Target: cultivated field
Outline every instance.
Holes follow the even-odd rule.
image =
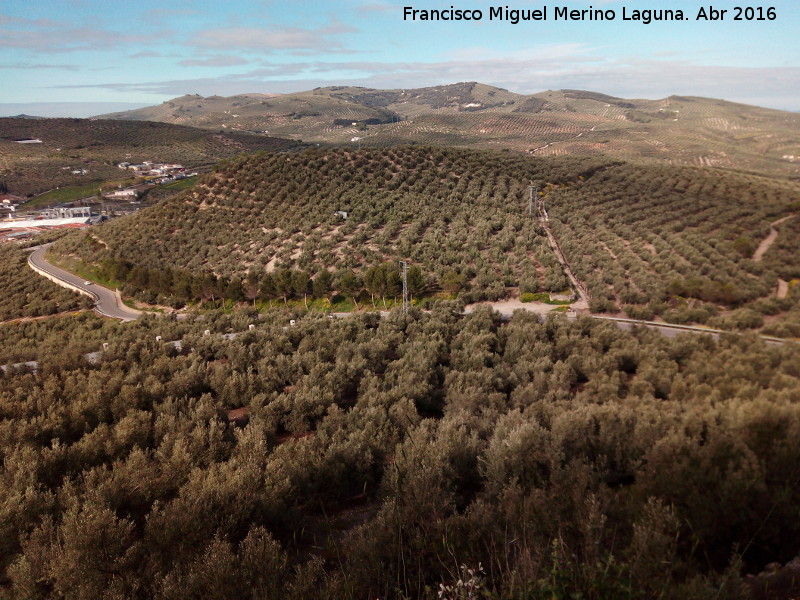
[[[497,299],[527,293],[563,291],[570,286],[536,213],[527,213],[532,184],[549,215],[548,224],[572,270],[589,293],[590,307],[597,312],[621,312],[640,318],[662,317],[675,322],[707,323],[722,327],[762,327],[766,316],[782,315],[793,308],[796,296],[788,293],[788,283],[800,275],[794,256],[798,237],[792,234],[800,219],[782,221],[775,226],[782,232],[756,261],[755,252],[775,221],[798,213],[800,185],[789,181],[692,167],[652,167],[592,158],[525,157],[518,154],[401,146],[393,149],[355,151],[317,148],[290,155],[280,154],[234,159],[203,179],[192,189],[132,218],[95,227],[95,240],[76,233],[58,244],[59,253],[78,255],[90,263],[116,265],[131,276],[135,267],[140,289],[152,280],[167,297],[193,284],[183,281],[187,275],[223,277],[214,296],[224,297],[230,279],[259,281],[267,274],[305,273],[306,281],[321,273],[351,272],[362,277],[378,266],[404,260],[420,269],[425,282],[420,289],[459,291],[466,300]],[[207,284],[194,284],[197,299]]]
[[[6,183],[11,193],[23,196],[40,193],[58,187],[86,185],[119,179],[124,175],[116,166],[120,162],[135,163],[145,161],[178,163],[191,168],[215,163],[222,158],[260,150],[278,150],[293,147],[294,142],[238,133],[213,133],[206,130],[168,124],[79,119],[38,119],[0,118],[0,180]],[[41,144],[18,144],[20,139],[41,139]],[[73,174],[72,170],[85,170],[86,174]]]
[[[327,87],[299,93],[266,97],[259,95],[220,97],[183,96],[161,105],[107,116],[114,118],[189,124],[214,130],[255,132],[299,138],[312,142],[366,146],[411,143],[463,146],[492,149],[506,148],[538,155],[587,155],[602,154],[631,161],[715,167],[784,176],[800,176],[800,115],[706,98],[674,96],[659,100],[628,100],[580,90],[546,91],[528,97],[473,82],[412,90],[379,90],[349,87]]]

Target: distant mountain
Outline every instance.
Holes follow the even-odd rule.
[[[103,115],[103,118],[157,121],[225,131],[242,131],[299,138],[308,142],[381,146],[402,143],[416,143],[487,148],[505,148],[537,155],[606,155],[637,161],[654,161],[750,171],[783,176],[800,176],[800,114],[699,97],[672,96],[661,100],[624,99],[583,90],[561,90],[522,95],[474,82],[416,89],[381,90],[358,87],[337,86],[284,95],[245,94],[231,97],[187,95],[147,108]]]
[[[0,118],[19,114],[30,115],[39,115],[45,118],[87,118],[100,113],[130,110],[144,107],[145,103],[117,102],[46,102],[12,103],[0,102]]]

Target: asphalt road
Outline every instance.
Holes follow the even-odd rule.
[[[136,320],[142,313],[118,303],[116,295],[113,291],[96,284],[85,285],[82,278],[55,266],[46,261],[44,257],[47,247],[43,245],[29,255],[29,263],[62,281],[66,282],[89,293],[95,300],[95,311],[102,315],[126,321]]]
[[[587,315],[592,318],[600,320],[610,321],[622,330],[629,331],[633,326],[645,327],[656,330],[666,337],[675,337],[681,334],[690,333],[708,335],[718,340],[721,334],[729,333],[734,335],[739,332],[727,332],[707,327],[687,325],[681,325],[649,321],[641,321],[632,319],[612,317],[603,315]],[[518,301],[499,301],[474,304],[466,307],[465,314],[469,313],[482,304],[490,307],[501,314],[504,320],[510,320],[515,310],[520,310],[536,313],[543,316],[554,310],[557,306],[544,305],[537,303],[522,303]],[[777,346],[787,342],[796,343],[796,340],[787,340],[765,335],[760,335],[767,345]],[[569,320],[574,320],[578,315],[574,312],[564,313]]]
[[[727,334],[734,335],[744,333],[735,331],[726,331],[699,326],[670,324],[648,321],[640,321],[631,319],[611,317],[599,315],[591,315],[593,319],[607,320],[615,323],[622,330],[629,330],[634,326],[642,326],[657,330],[663,335],[667,337],[675,337],[682,333],[697,333],[711,336],[716,340],[720,339],[720,335]],[[767,345],[775,346],[779,346],[785,343],[797,343],[797,340],[786,339],[765,335],[758,335]]]
[[[83,279],[51,264],[43,258],[47,247],[43,246],[36,249],[29,257],[29,262],[52,275],[90,293],[95,299],[95,310],[100,314],[125,321],[136,320],[142,313],[129,308],[119,303],[114,292],[97,284],[85,285]],[[629,330],[633,325],[644,326],[656,330],[666,337],[673,337],[682,333],[698,333],[712,336],[717,340],[722,331],[701,327],[676,325],[592,315],[593,318],[613,321],[620,329]],[[537,312],[549,312],[553,307],[548,306],[542,311],[531,305],[520,305],[514,304],[507,307],[502,305],[509,303],[497,302],[499,303],[486,303],[493,308],[500,311],[507,320],[514,309],[519,309]],[[769,336],[761,336],[768,345],[782,345],[786,340]],[[333,317],[344,318],[351,313],[331,313]],[[568,313],[568,318],[575,318],[574,313]],[[474,307],[469,306],[467,312]],[[380,313],[384,316],[389,313]]]

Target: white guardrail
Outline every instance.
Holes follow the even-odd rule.
[[[60,286],[90,297],[96,302],[99,300],[99,296],[95,293],[84,289],[67,281],[37,265],[32,260],[32,253],[28,258],[28,263],[31,268],[38,273],[48,279]]]

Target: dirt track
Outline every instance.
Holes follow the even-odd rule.
[[[765,254],[778,238],[778,231],[774,228],[776,226],[796,216],[797,215],[789,215],[773,222],[770,225],[770,232],[766,238],[760,243],[753,256],[753,262],[760,262]]]

